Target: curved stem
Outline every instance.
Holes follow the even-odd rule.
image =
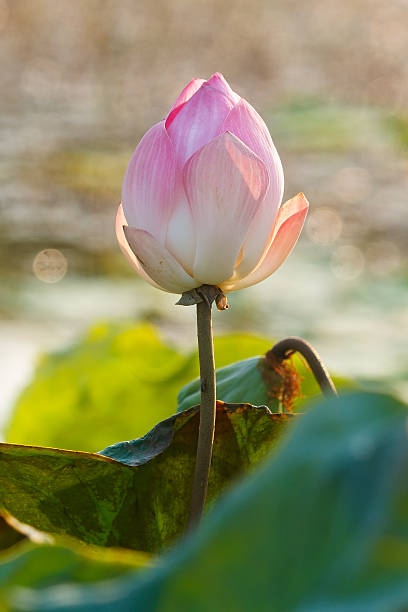
[[[210,469],[215,426],[216,410],[216,385],[211,314],[211,306],[209,301],[205,300],[197,304],[197,328],[201,385],[200,419],[197,452],[193,485],[189,518],[187,529],[191,530],[198,522],[202,515],[206,496]]]
[[[281,361],[290,357],[293,353],[298,352],[304,357],[316,379],[323,394],[327,397],[332,397],[338,395],[334,384],[329,374],[318,353],[308,342],[301,338],[297,337],[289,337],[280,341],[273,346],[271,350],[275,357]]]

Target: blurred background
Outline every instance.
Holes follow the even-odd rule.
[[[236,91],[251,102],[267,122],[284,165],[286,199],[303,190],[312,206],[301,240],[285,265],[265,283],[230,296],[230,311],[214,315],[216,332],[243,331],[272,338],[298,334],[313,342],[332,371],[390,389],[408,399],[407,211],[408,175],[408,0],[343,0],[310,0],[307,4],[297,0],[95,0],[63,2],[48,0],[0,0],[0,429],[4,426],[17,395],[31,378],[39,355],[47,351],[64,349],[94,322],[148,320],[157,325],[164,338],[186,351],[195,347],[195,309],[174,307],[175,297],[158,291],[136,278],[120,253],[114,237],[114,220],[127,161],[145,130],[165,116],[178,93],[190,79],[221,71]]]

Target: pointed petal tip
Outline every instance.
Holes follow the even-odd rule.
[[[303,206],[307,208],[309,207],[309,202],[303,192],[299,192],[299,193],[291,199],[295,199],[295,198],[299,200],[299,202],[302,202]]]
[[[280,226],[290,217],[296,214],[303,212],[305,217],[309,208],[309,203],[303,192],[299,192],[299,193],[283,203],[278,212],[275,224],[275,234],[276,234]]]
[[[166,131],[182,108],[201,87],[205,82],[205,80],[200,78],[194,78],[185,86],[172,106],[165,121],[165,125]]]
[[[204,83],[186,103],[180,106],[177,113],[168,120],[167,131],[173,146],[179,166],[183,165],[193,154],[223,132],[222,126],[234,103],[233,97],[216,87],[208,86]]]
[[[215,85],[220,83],[225,84],[229,86],[225,78],[222,73],[218,72],[213,73],[211,76],[205,83],[207,85]]]
[[[228,98],[235,104],[239,102],[240,97],[237,93],[233,91],[228,82],[225,78],[222,73],[216,71],[202,86],[208,86],[213,88],[224,94]]]

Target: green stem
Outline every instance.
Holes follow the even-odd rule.
[[[211,305],[205,300],[197,304],[197,328],[199,355],[201,386],[200,419],[197,452],[193,485],[189,517],[187,529],[189,531],[196,526],[202,515],[207,491],[215,427],[216,409],[216,386],[213,341],[212,328]]]

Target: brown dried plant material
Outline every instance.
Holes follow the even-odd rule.
[[[260,360],[259,365],[267,393],[269,399],[278,399],[282,412],[293,412],[293,402],[301,396],[301,379],[291,359],[287,359],[283,361],[278,360],[271,350],[266,353],[264,358]]]

